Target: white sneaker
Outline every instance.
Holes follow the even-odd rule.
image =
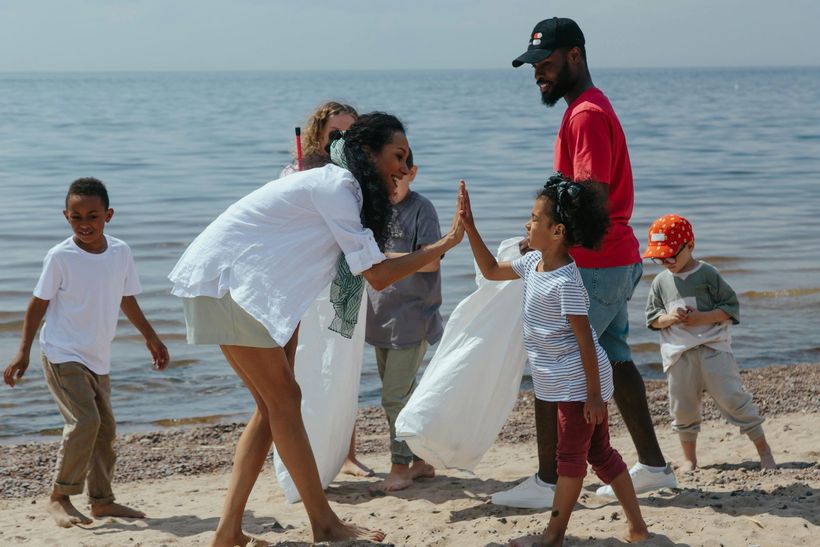
[[[628,471],[631,478],[636,494],[640,494],[663,488],[677,488],[677,481],[670,464],[667,464],[665,468],[661,471],[654,471],[650,468],[638,462]],[[616,498],[614,491],[609,485],[605,485],[597,489],[596,493],[598,496]]]
[[[493,494],[490,499],[493,504],[520,508],[539,509],[548,508],[552,507],[555,490],[555,485],[544,483],[537,479],[537,475],[533,475],[517,485],[507,490]]]

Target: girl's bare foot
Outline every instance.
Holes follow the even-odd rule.
[[[345,523],[339,520],[336,524],[326,529],[321,530],[313,529],[314,542],[329,541],[338,541],[359,539],[380,542],[385,538],[385,533],[379,530],[370,530],[354,525]]]
[[[370,477],[375,475],[374,471],[362,463],[354,457],[352,458],[348,457],[343,464],[341,470],[342,473],[358,477]]]
[[[139,519],[145,518],[145,513],[127,506],[111,502],[113,503],[99,504],[93,504],[91,507],[91,515],[96,518],[108,516]]]
[[[760,455],[760,461],[761,469],[776,469],[776,463],[770,450],[769,451]]]
[[[50,498],[46,507],[47,512],[52,516],[58,526],[66,528],[81,524],[87,525],[94,522],[74,507],[68,496],[53,493]]]

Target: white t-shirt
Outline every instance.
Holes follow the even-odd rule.
[[[72,236],[50,249],[45,258],[42,273],[33,293],[35,297],[50,301],[45,316],[45,323],[40,332],[40,341],[43,352],[52,363],[79,362],[98,375],[110,374],[111,343],[115,335],[122,297],[140,294],[141,288],[130,249],[127,244],[116,238],[106,235],[107,249],[101,254],[90,253],[77,246]]]
[[[538,399],[546,401],[587,401],[586,381],[579,347],[566,315],[588,315],[589,298],[575,262],[552,271],[538,272],[536,268],[541,259],[541,252],[533,251],[511,262],[512,268],[524,281],[523,316],[524,343],[530,365],[535,392]],[[602,399],[607,402],[612,396],[614,391],[611,366],[606,354],[598,342],[597,335],[593,329],[592,335],[597,355]]]
[[[360,218],[363,197],[358,184],[350,172],[335,165],[295,173],[267,184],[234,203],[205,229],[189,246],[168,277],[174,284],[172,294],[181,297],[209,296],[220,299],[229,290],[234,301],[266,327],[275,341],[282,346],[287,343],[307,308],[334,277],[339,256],[343,252],[352,274],[357,275],[385,259],[374,238],[372,231],[362,226]]]

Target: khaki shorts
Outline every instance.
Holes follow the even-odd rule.
[[[205,296],[200,296],[193,298],[183,298],[184,312],[187,331],[187,340],[189,344],[204,345],[232,345],[262,348],[273,348],[280,347],[274,340],[264,326],[231,299],[230,293],[226,293],[222,298],[216,298]]]

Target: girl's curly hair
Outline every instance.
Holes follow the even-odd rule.
[[[344,134],[344,153],[347,164],[346,168],[351,172],[359,184],[364,198],[361,214],[362,225],[373,231],[374,238],[382,251],[390,235],[390,226],[393,216],[393,210],[386,184],[377,171],[373,161],[374,157],[380,153],[386,144],[390,143],[397,133],[405,134],[405,130],[401,121],[394,116],[383,112],[373,112],[360,116],[357,120]],[[330,134],[330,142],[342,137],[341,132],[335,131]]]
[[[547,201],[547,212],[556,223],[564,224],[565,230],[565,242],[567,246],[580,246],[590,249],[598,249],[611,224],[607,208],[607,198],[596,182],[589,180],[575,182],[558,172],[549,178],[536,197]]]

